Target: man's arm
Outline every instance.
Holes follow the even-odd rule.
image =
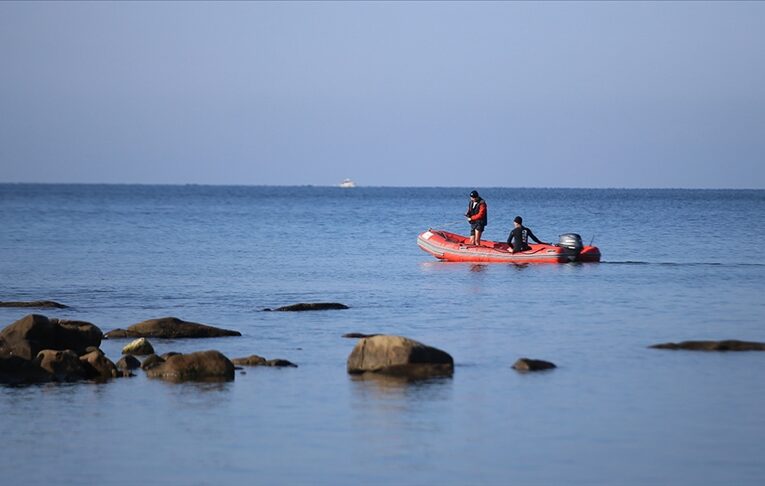
[[[544,244],[544,242],[540,241],[533,233],[531,229],[527,228],[526,227],[528,236],[529,237],[535,242],[539,244]]]

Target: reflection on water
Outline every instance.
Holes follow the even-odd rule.
[[[393,398],[397,397],[406,398],[424,399],[443,398],[445,391],[450,390],[452,385],[452,376],[443,376],[427,378],[415,378],[404,376],[395,376],[377,373],[363,373],[361,374],[349,375],[354,396],[364,399]]]

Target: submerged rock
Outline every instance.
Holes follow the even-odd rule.
[[[126,354],[120,358],[116,364],[117,370],[132,370],[137,369],[141,367],[141,362],[134,356],[130,354]]]
[[[348,309],[349,307],[343,304],[339,303],[299,303],[291,305],[285,306],[274,309],[274,311],[280,311],[284,312],[293,311],[303,311],[326,310],[333,310]]]
[[[245,366],[255,366],[266,365],[267,360],[263,357],[256,355],[252,355],[248,357],[236,358],[232,359],[232,363],[236,365]]]
[[[366,334],[354,332],[352,333],[347,333],[342,335],[341,337],[346,338],[364,338],[373,337],[378,335],[380,334]]]
[[[196,352],[188,354],[181,354],[172,356],[162,363],[146,370],[147,377],[159,378],[171,381],[232,381],[236,377],[233,363],[218,351],[210,350],[211,351]]]
[[[687,341],[676,343],[665,343],[652,345],[650,348],[660,349],[681,350],[712,351],[765,351],[765,343],[734,340],[724,340],[720,341]]]
[[[104,335],[104,339],[109,339],[130,338],[136,338],[140,336],[135,333],[126,330],[124,329],[118,328],[107,332]]]
[[[553,369],[557,367],[554,363],[542,360],[533,359],[525,358],[520,358],[513,364],[512,368],[522,372],[533,371],[539,371]]]
[[[141,366],[142,370],[147,370],[159,365],[166,360],[156,354],[152,354],[145,358]]]
[[[360,339],[349,356],[347,362],[347,372],[353,374],[371,372],[408,376],[416,378],[433,376],[452,375],[454,366],[453,358],[444,351],[404,337],[387,335],[378,335]]]
[[[133,341],[127,345],[123,347],[122,354],[143,355],[147,355],[154,354],[154,349],[150,342],[145,338],[142,337]]]
[[[64,382],[68,382],[81,380],[87,378],[87,370],[80,360],[76,353],[70,350],[53,350],[47,349],[39,352],[36,359],[42,369],[52,374],[56,381]]]
[[[298,367],[297,365],[287,360],[281,359],[275,359],[267,360],[266,358],[256,355],[250,355],[252,356],[241,358],[236,358],[232,360],[233,364],[241,366],[259,366],[282,367]]]
[[[8,301],[4,302],[0,301],[0,307],[7,307],[30,308],[57,308],[59,309],[68,308],[69,306],[53,301],[41,300],[43,301]]]
[[[84,355],[79,358],[81,362],[86,368],[89,377],[100,380],[104,380],[125,375],[121,374],[114,363],[109,359],[100,350],[96,350]]]
[[[241,336],[240,332],[182,320],[174,317],[163,317],[165,318],[152,319],[129,326],[126,331],[130,336],[164,338],[200,338],[234,336]]]
[[[297,365],[287,360],[281,359],[273,359],[266,361],[265,365],[273,367],[298,367]]]
[[[37,360],[33,361],[25,359],[19,356],[0,356],[0,384],[8,384],[12,385],[42,383],[51,382],[54,378],[53,374],[42,369],[39,365]]]

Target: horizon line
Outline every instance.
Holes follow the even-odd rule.
[[[443,188],[447,189],[472,188],[484,188],[481,190],[500,189],[553,189],[576,190],[701,190],[724,190],[761,191],[765,188],[746,187],[742,188],[730,187],[657,187],[639,186],[635,187],[619,186],[604,186],[596,187],[574,186],[487,186],[445,185],[424,186],[416,185],[357,185],[352,188],[343,188],[336,184],[331,185],[319,184],[258,184],[194,183],[157,183],[135,182],[10,182],[0,181],[0,185],[39,185],[62,186],[66,185],[73,186],[167,186],[186,187],[190,186],[209,187],[236,187],[289,188],[309,187],[322,188],[335,188],[351,191],[355,189],[371,188],[412,189]]]

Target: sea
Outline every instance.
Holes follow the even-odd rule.
[[[253,355],[291,360],[298,368],[244,368],[227,383],[170,383],[137,375],[108,382],[0,387],[0,430],[4,484],[154,484],[419,485],[761,484],[765,475],[765,353],[669,351],[649,348],[652,344],[690,340],[765,340],[765,190],[491,188],[285,187],[263,186],[0,184],[0,301],[52,299],[72,307],[65,309],[0,308],[0,327],[31,313],[92,322],[104,331],[167,315],[242,332],[241,338],[150,340],[158,353],[216,349],[231,358]],[[488,203],[489,221],[483,239],[505,240],[516,214],[544,241],[557,241],[558,235],[575,231],[602,251],[601,263],[514,265],[440,262],[417,247],[416,236],[429,228],[468,233],[464,215],[471,189],[477,189]],[[449,352],[456,362],[454,376],[411,382],[349,376],[345,363],[357,340],[341,337],[352,332],[402,335]],[[350,309],[293,313],[263,310],[301,302],[339,302]],[[521,374],[511,367],[521,357],[552,361],[557,369]],[[115,362],[127,340],[104,340],[101,348]]]

